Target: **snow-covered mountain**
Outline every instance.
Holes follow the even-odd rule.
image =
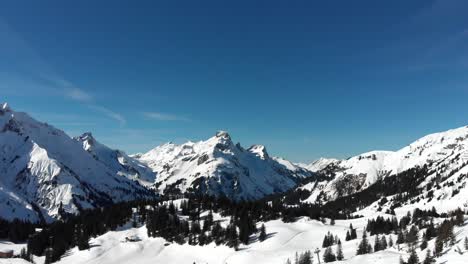
[[[339,162],[340,160],[332,158],[321,158],[314,161],[309,164],[300,164],[301,166],[310,171],[315,172],[323,170],[324,168],[333,163]]]
[[[270,157],[264,146],[258,145],[245,149],[238,143],[234,145],[228,132],[220,131],[213,137],[205,141],[195,142],[190,142],[180,145],[169,143],[159,146],[144,154],[133,156],[157,173],[156,186],[161,193],[176,193],[190,191],[196,191],[214,195],[224,195],[232,199],[258,199],[270,194],[286,191],[294,187],[301,179],[312,176],[312,173],[294,164],[283,159]]]
[[[118,201],[134,199],[147,196],[151,193],[136,181],[121,176],[118,170],[110,163],[110,159],[100,162],[96,160],[96,156],[102,155],[103,149],[99,147],[94,150],[91,146],[87,147],[90,152],[86,151],[80,142],[71,138],[62,131],[44,123],[39,122],[24,113],[14,111],[5,103],[0,105],[0,205],[1,217],[7,219],[18,218],[27,219],[35,221],[43,219],[49,221],[63,213],[76,213],[82,208],[91,208]],[[92,152],[100,154],[92,156]]]
[[[83,148],[92,155],[94,159],[102,163],[114,173],[114,174],[124,176],[130,179],[139,181],[143,185],[147,186],[153,184],[155,180],[156,174],[148,167],[137,160],[129,156],[122,151],[112,149],[97,141],[93,136],[91,132],[88,132],[74,138],[74,139],[82,144]]]
[[[421,188],[439,185],[444,186],[433,191],[435,197],[444,197],[438,201],[441,203],[449,201],[456,207],[468,203],[468,191],[466,185],[468,170],[468,126],[428,135],[397,151],[372,151],[344,160],[320,160],[312,163],[307,167],[311,170],[326,176],[327,180],[312,182],[298,188],[311,191],[311,196],[305,201],[314,202],[318,199],[325,201],[333,200],[339,197],[345,196],[367,188],[378,180],[387,177],[406,171],[412,168],[426,166],[429,171]],[[437,202],[431,201],[430,206]]]

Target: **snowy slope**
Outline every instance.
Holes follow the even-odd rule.
[[[155,180],[155,173],[145,165],[121,151],[112,149],[98,142],[93,136],[91,132],[87,132],[78,137],[73,138],[82,144],[83,148],[92,155],[94,159],[102,163],[115,174],[127,177],[127,178],[137,180],[144,186],[151,185]]]
[[[177,263],[246,264],[250,263],[263,264],[284,264],[288,258],[293,260],[296,252],[313,251],[318,247],[321,251],[319,257],[323,257],[324,248],[321,247],[323,238],[329,231],[342,241],[344,260],[335,262],[351,264],[371,263],[390,264],[399,263],[400,256],[407,260],[409,254],[406,244],[400,245],[400,249],[395,245],[385,250],[369,254],[356,256],[356,252],[360,239],[345,241],[345,236],[351,223],[357,230],[358,239],[361,237],[368,219],[373,219],[378,216],[375,214],[356,219],[344,220],[337,220],[335,225],[324,223],[304,217],[293,223],[285,223],[280,220],[269,221],[265,223],[268,238],[262,242],[258,241],[256,235],[252,235],[250,245],[240,245],[240,250],[236,251],[223,245],[217,246],[213,243],[203,246],[191,246],[186,243],[182,245],[168,242],[161,238],[151,238],[147,236],[146,227],[130,228],[130,224],[117,231],[112,231],[92,239],[89,243],[93,246],[88,250],[79,251],[76,247],[70,251],[57,263],[62,264],[92,264],[96,263],[103,264],[124,263],[133,264],[160,263]],[[462,264],[466,262],[468,251],[463,249],[463,238],[468,235],[468,226],[456,227],[455,232],[458,241],[456,245],[447,249],[445,254],[434,263]],[[227,226],[229,219],[221,218],[215,214],[215,220]],[[142,241],[132,242],[125,242],[125,237],[138,237]],[[420,260],[424,260],[425,252],[416,247]],[[372,246],[376,236],[368,235],[369,242]],[[434,238],[429,243],[428,249],[432,251],[434,247]],[[387,240],[391,237],[394,242],[397,238],[395,234],[385,236]],[[319,263],[317,255],[313,254],[313,263]],[[36,257],[36,263],[42,263],[44,257]],[[463,255],[454,250],[461,247]],[[336,252],[338,246],[332,246],[333,251]],[[391,217],[390,215],[380,214],[385,217]],[[421,229],[419,236],[423,233]]]
[[[72,139],[62,131],[55,128],[45,123],[38,122],[26,114],[13,111],[5,104],[0,105],[0,208],[2,212],[2,217],[7,219],[20,218],[36,221],[43,217],[48,221],[59,216],[59,212],[70,213],[77,213],[80,208],[90,208],[113,202],[138,198],[142,195],[147,195],[148,191],[137,183],[117,174],[102,163],[95,160],[92,155],[83,149],[80,143]]]
[[[255,145],[246,150],[238,144],[233,144],[230,135],[226,132],[221,131],[208,140],[195,143],[191,141],[181,145],[169,143],[157,147],[145,154],[133,156],[153,169],[157,174],[156,186],[160,192],[173,193],[192,191],[200,191],[212,195],[224,195],[233,199],[257,199],[273,193],[282,192],[294,187],[300,179],[311,176],[312,173],[292,163],[280,158],[271,158],[268,154],[265,147],[260,145]]]
[[[344,160],[336,160],[329,162],[327,160],[314,162],[308,168],[318,168],[317,172],[327,175],[331,179],[298,188],[307,189],[312,192],[307,202],[315,202],[320,192],[324,191],[328,200],[332,200],[362,190],[375,183],[378,179],[394,175],[415,167],[427,166],[430,172],[421,188],[425,187],[432,182],[445,186],[435,191],[436,195],[443,197],[445,202],[451,201],[452,209],[457,205],[466,205],[468,201],[468,189],[466,189],[466,175],[468,171],[468,127],[462,127],[444,132],[428,135],[395,152],[387,151],[374,151],[366,153]],[[452,196],[453,191],[458,190],[458,194]],[[345,182],[347,188],[342,188]]]
[[[314,161],[309,164],[301,164],[301,166],[310,171],[315,172],[323,170],[325,168],[331,164],[339,162],[341,160],[330,158],[321,158],[319,159]]]

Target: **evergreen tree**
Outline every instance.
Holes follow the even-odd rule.
[[[356,239],[357,237],[356,229],[353,228],[352,224],[350,224],[350,229],[351,233],[350,234],[351,240]]]
[[[423,262],[423,264],[430,264],[434,262],[434,258],[431,255],[431,253],[429,249],[426,252],[426,256]]]
[[[468,250],[468,237],[465,237],[464,244],[466,250]]]
[[[443,239],[438,236],[437,237],[435,243],[435,247],[434,252],[435,250],[435,255],[440,256],[442,252],[444,247],[444,243]]]
[[[331,247],[327,247],[325,251],[323,256],[324,262],[332,262],[336,261],[336,257]]]
[[[419,238],[418,233],[419,231],[416,225],[412,225],[409,232],[407,234],[405,238],[406,238],[406,243],[407,243],[409,248],[413,248],[416,244]]]
[[[202,246],[206,244],[207,244],[207,238],[205,232],[201,232],[198,238],[199,242],[199,245]]]
[[[305,251],[307,252],[302,253],[300,257],[299,256],[298,264],[312,264],[312,253],[309,251]]]
[[[388,246],[386,237],[384,236],[383,235],[380,241],[380,249],[383,250],[387,249]]]
[[[363,236],[361,241],[359,245],[358,246],[357,255],[361,255],[365,254],[370,253],[369,247],[370,249],[370,244],[368,243],[367,236],[366,232],[363,232]]]
[[[337,254],[336,259],[340,261],[344,259],[343,251],[342,249],[342,245],[340,241],[338,244],[337,250]]]
[[[405,242],[405,238],[404,233],[401,229],[398,233],[396,242],[397,244],[401,244]]]
[[[349,231],[347,231],[346,234],[345,241],[347,241],[351,240],[351,237]]]
[[[50,247],[46,249],[45,253],[45,257],[44,264],[51,264],[53,259],[53,253],[54,255],[52,247]]]
[[[424,235],[423,240],[420,245],[420,249],[423,250],[425,250],[427,248],[428,244],[428,242],[425,236]]]
[[[208,231],[213,224],[213,215],[211,209],[210,211],[206,217],[204,222],[203,225],[203,231]]]
[[[263,223],[260,229],[260,233],[259,238],[260,241],[264,241],[265,240],[267,236],[265,226]]]
[[[374,248],[374,252],[377,252],[381,250],[380,243],[380,238],[378,234],[376,236],[375,234]]]
[[[390,234],[388,246],[391,247],[393,247],[394,243],[391,235]]]
[[[419,264],[419,259],[417,254],[414,248],[412,248],[411,251],[410,255],[408,259],[407,264]]]

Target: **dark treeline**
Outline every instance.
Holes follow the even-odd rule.
[[[0,239],[3,239],[11,241],[15,243],[23,242],[27,240],[30,235],[34,233],[35,228],[42,226],[41,225],[20,220],[16,219],[12,221],[8,221],[0,218]]]

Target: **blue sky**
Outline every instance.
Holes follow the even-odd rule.
[[[466,125],[468,114],[468,1],[460,0],[421,1],[111,1],[24,1],[2,1],[0,11],[0,96],[16,110],[24,111],[41,120],[57,126],[73,136],[89,130],[102,142],[130,153],[146,151],[159,144],[169,141],[203,140],[213,135],[216,130],[228,130],[235,141],[239,141],[245,146],[256,143],[266,145],[271,154],[297,161],[309,161],[322,156],[343,158],[373,149],[395,150],[426,134]]]

